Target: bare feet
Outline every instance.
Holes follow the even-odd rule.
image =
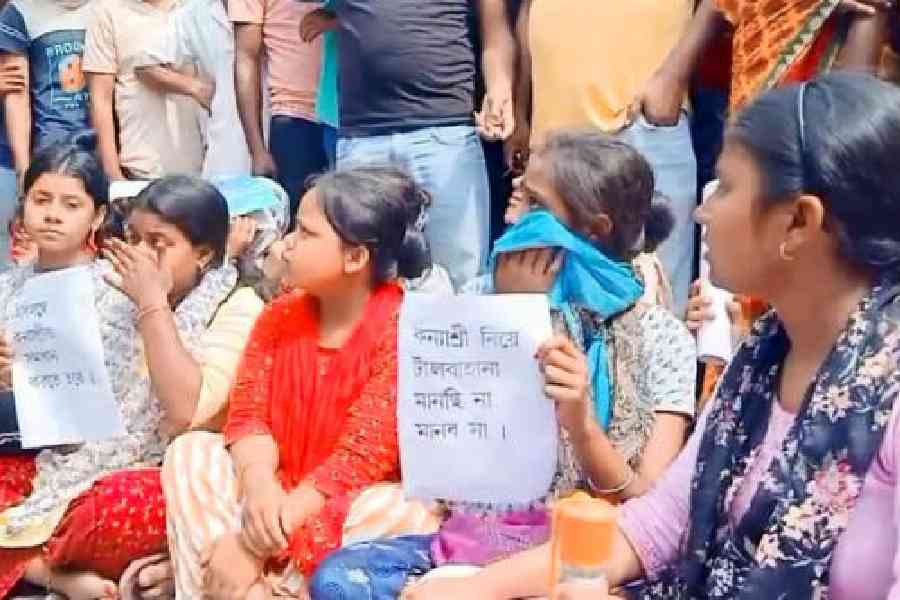
[[[53,592],[57,592],[66,596],[68,600],[118,600],[118,589],[114,582],[104,579],[95,573],[84,571],[75,571],[51,568],[42,558],[36,558],[28,564],[24,578],[28,582],[38,586],[50,588]]]
[[[115,583],[102,578],[98,575],[91,572],[58,570],[51,572],[50,585],[53,590],[65,595],[70,600],[114,600],[118,598],[118,591]]]
[[[138,583],[141,598],[174,598],[174,575],[171,561],[167,560],[156,564],[148,566],[140,571],[138,578]]]
[[[125,600],[152,600],[175,599],[174,576],[171,562],[168,555],[156,555],[132,562],[123,574],[119,583],[120,599]]]

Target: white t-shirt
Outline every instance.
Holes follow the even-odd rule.
[[[166,95],[144,85],[136,78],[135,69],[158,64],[150,59],[147,50],[172,24],[171,17],[178,3],[174,1],[158,6],[139,0],[95,0],[96,10],[86,36],[83,69],[87,73],[115,74],[115,103],[120,129],[120,163],[130,178],[149,179],[176,173],[200,174],[203,157],[203,145],[198,119],[199,111],[193,101]]]
[[[206,148],[202,172],[206,176],[228,176],[249,175],[251,171],[251,157],[239,116],[234,79],[235,46],[233,28],[222,0],[189,0],[176,9],[172,16],[173,26],[148,49],[148,54],[160,64],[184,65],[193,64],[201,75],[215,82],[216,90],[209,115],[204,114],[201,120]]]

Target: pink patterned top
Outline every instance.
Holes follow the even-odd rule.
[[[882,444],[867,474],[860,497],[833,557],[830,594],[833,600],[900,600],[900,558],[897,553],[900,517],[900,494],[896,493],[898,471],[900,463],[900,407],[895,404]],[[637,553],[647,575],[651,580],[677,559],[681,542],[689,524],[690,488],[700,442],[708,414],[708,409],[701,416],[694,433],[679,456],[650,492],[625,504],[622,509],[620,527]],[[730,516],[733,525],[745,514],[762,479],[793,423],[795,415],[787,412],[776,402],[772,412],[768,430],[741,488],[731,501]]]

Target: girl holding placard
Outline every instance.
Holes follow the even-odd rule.
[[[100,231],[108,209],[108,181],[92,149],[93,139],[84,138],[72,144],[55,145],[38,153],[25,175],[21,226],[38,248],[35,264],[18,266],[0,277],[0,328],[10,321],[13,308],[28,279],[48,272],[77,268],[86,268],[92,287],[105,363],[126,434],[111,439],[43,450],[36,456],[0,456],[0,593],[3,597],[22,579],[64,594],[72,600],[115,597],[115,581],[130,561],[165,547],[164,507],[158,469],[146,468],[160,465],[167,440],[161,429],[165,409],[151,391],[151,383],[140,342],[139,323],[145,318],[126,297],[108,282],[114,270],[96,255],[103,242]],[[195,249],[205,268],[174,295],[180,300],[174,314],[179,334],[187,345],[195,346],[217,308],[232,290],[238,276],[234,268],[223,263],[228,224],[226,209],[219,225],[221,243]],[[0,363],[0,377],[8,386],[13,383],[7,364]]]
[[[865,74],[833,73],[803,84],[768,92],[744,109],[730,125],[717,169],[722,183],[714,196],[697,211],[698,221],[707,227],[712,283],[769,300],[773,309],[757,322],[731,362],[687,446],[651,492],[623,505],[607,571],[612,587],[641,580],[635,597],[664,600],[783,598],[787,600],[817,598],[868,600],[900,597],[897,573],[900,439],[900,368],[900,172],[894,167],[900,147],[900,90]],[[458,596],[499,600],[548,593],[549,551],[545,549],[496,565],[469,581]]]

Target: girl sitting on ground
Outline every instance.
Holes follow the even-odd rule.
[[[165,522],[158,468],[166,446],[165,423],[169,415],[177,414],[178,406],[153,393],[139,334],[148,319],[159,319],[161,310],[151,305],[136,306],[110,282],[115,274],[107,261],[98,258],[98,250],[103,244],[101,228],[107,213],[109,183],[96,156],[91,150],[92,140],[86,137],[73,144],[57,144],[38,153],[25,175],[21,225],[38,249],[34,263],[16,267],[0,276],[0,331],[8,321],[27,280],[42,273],[77,267],[87,268],[93,280],[94,297],[109,375],[127,433],[114,439],[28,453],[0,455],[0,543],[0,597],[7,595],[21,580],[65,594],[71,600],[113,598],[117,592],[116,580],[131,561],[165,548]],[[210,218],[204,243],[189,246],[191,278],[171,278],[170,295],[174,327],[188,348],[196,344],[216,310],[232,290],[237,277],[234,269],[222,265],[228,224],[227,214],[220,222]],[[13,386],[8,361],[0,364],[0,382],[9,387]]]
[[[135,304],[151,312],[138,323],[153,389],[167,410],[163,425],[169,438],[188,430],[222,431],[228,398],[240,358],[254,322],[263,309],[266,300],[279,288],[280,272],[269,268],[271,247],[280,241],[290,220],[287,196],[276,183],[259,178],[259,193],[270,192],[268,207],[249,216],[235,216],[229,220],[230,206],[216,188],[195,177],[176,176],[153,182],[127,204],[121,217],[123,242],[109,239],[108,252],[118,275],[118,284]],[[198,268],[195,248],[220,247],[227,232],[227,268],[237,267],[238,285],[224,298],[194,347],[186,345],[176,328],[178,298],[197,281]],[[124,597],[157,598],[175,589],[171,565],[166,552],[133,562],[122,576],[119,591]]]
[[[197,432],[180,437],[170,448],[163,470],[171,511],[200,518],[170,521],[170,548],[174,558],[177,598],[267,598],[271,595],[306,597],[305,575],[310,575],[322,558],[341,544],[342,532],[351,502],[363,488],[382,481],[397,481],[399,464],[396,424],[397,324],[403,293],[397,278],[417,279],[430,263],[423,233],[415,227],[423,210],[421,189],[408,178],[382,168],[360,168],[321,175],[300,202],[296,230],[285,238],[286,285],[295,291],[278,298],[262,312],[251,334],[231,396],[224,436]]]

